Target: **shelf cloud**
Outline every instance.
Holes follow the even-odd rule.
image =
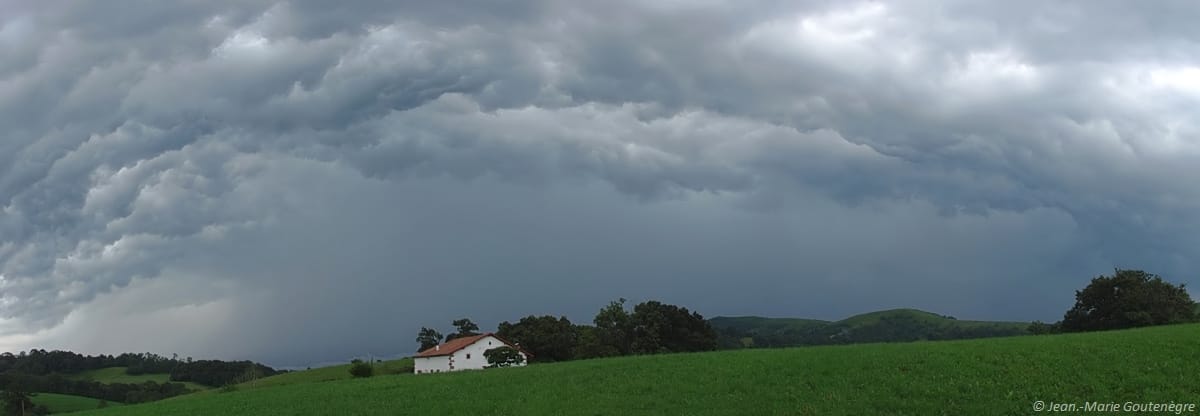
[[[659,299],[712,315],[758,315],[833,318],[883,308],[912,307],[977,319],[1056,321],[1088,279],[1117,267],[1146,269],[1174,282],[1196,284],[1200,226],[1200,34],[1194,2],[824,2],[760,1],[466,2],[368,1],[340,4],[300,1],[53,2],[0,4],[0,349],[61,348],[95,353],[139,350],[299,365],[365,354],[411,354],[417,329],[468,316],[485,326],[531,314],[562,314],[583,323],[612,298]]]

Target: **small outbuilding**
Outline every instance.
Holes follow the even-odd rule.
[[[484,352],[498,347],[507,346],[517,350],[523,359],[520,365],[524,365],[532,355],[517,346],[502,339],[491,333],[457,338],[420,352],[414,358],[414,374],[420,374],[479,369],[485,368],[488,364]]]

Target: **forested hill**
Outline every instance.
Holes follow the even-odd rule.
[[[708,320],[718,335],[719,348],[785,347],[789,346],[841,344],[875,342],[897,342],[929,340],[962,339],[1022,335],[1028,334],[1029,322],[969,321],[913,309],[896,309],[862,314],[838,321],[831,321],[791,318],[769,318],[752,316],[740,317],[715,317]]]
[[[14,353],[0,353],[0,390],[11,391],[52,393],[74,395],[127,403],[150,401],[190,392],[189,386],[219,386],[238,383],[250,379],[279,374],[277,370],[261,364],[248,361],[199,360],[171,358],[149,353],[132,353],[89,356],[67,351],[50,351],[35,349],[26,352]],[[137,382],[86,379],[82,374],[104,369],[118,369],[127,376],[160,375],[160,381],[141,380]]]
[[[0,374],[47,375],[56,374],[65,375],[112,367],[124,367],[128,375],[151,374],[170,374],[170,381],[179,382],[191,382],[212,386],[220,386],[234,381],[245,373],[251,373],[258,377],[273,375],[279,371],[262,364],[246,361],[194,360],[190,357],[183,359],[162,356],[150,353],[125,353],[118,355],[103,355],[89,356],[67,351],[50,351],[35,349],[15,354],[8,352],[0,353]]]

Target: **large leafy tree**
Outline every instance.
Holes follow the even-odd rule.
[[[536,316],[531,315],[520,319],[517,323],[501,322],[498,326],[498,335],[508,341],[516,343],[522,348],[534,354],[530,361],[548,362],[569,360],[573,358],[573,351],[578,343],[578,336],[572,324],[566,317]]]
[[[601,309],[594,319],[596,330],[600,343],[616,351],[618,355],[626,355],[632,351],[633,331],[632,318],[624,306],[626,299],[620,298]]]
[[[717,333],[701,315],[684,308],[656,301],[649,301],[637,304],[631,314],[624,306],[624,298],[612,302],[601,310],[594,319],[595,329],[577,327],[576,332],[580,336],[575,350],[578,358],[585,358],[618,355],[714,350],[717,345]]]
[[[1106,330],[1196,321],[1196,305],[1183,285],[1175,285],[1165,281],[1159,276],[1139,270],[1128,270],[1116,269],[1112,276],[1101,276],[1094,278],[1088,286],[1076,292],[1076,303],[1065,315],[1061,325],[1061,329],[1068,332]]]
[[[577,343],[572,352],[573,359],[582,359],[608,357],[617,356],[621,354],[616,347],[607,344],[602,341],[599,331],[596,327],[587,325],[575,325],[573,329],[577,337]]]
[[[685,352],[714,350],[717,346],[717,333],[699,313],[692,312],[685,308],[656,301],[647,301],[635,306],[633,313],[630,317],[632,338],[631,347],[633,353]]]
[[[447,342],[454,339],[464,337],[478,335],[479,326],[467,318],[463,318],[452,321],[452,325],[456,328],[457,332],[446,335],[445,340]]]
[[[442,337],[441,333],[433,329],[426,327],[422,327],[416,338],[416,342],[420,345],[417,351],[420,352],[438,345]]]

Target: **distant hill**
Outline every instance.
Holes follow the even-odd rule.
[[[838,321],[828,321],[792,318],[769,318],[753,316],[735,317],[714,317],[708,321],[718,333],[718,346],[725,349],[861,343],[874,342],[905,342],[909,341],[963,339],[1021,335],[1027,335],[1029,322],[970,321],[913,309],[895,309],[857,315]]]
[[[278,374],[278,370],[248,361],[194,360],[190,358],[180,360],[176,356],[168,357],[150,353],[126,353],[118,355],[85,355],[69,351],[33,349],[17,353],[0,352],[0,387],[14,386],[21,390],[46,395],[44,399],[52,401],[47,406],[62,404],[64,406],[87,404],[68,396],[102,399],[109,403],[136,403],[159,400],[200,390]]]
[[[139,384],[149,381],[157,383],[166,383],[170,382],[170,374],[164,373],[151,373],[135,375],[129,375],[127,367],[107,367],[98,369],[79,372],[65,375],[66,378],[76,380],[88,380],[107,384],[118,383]],[[175,383],[180,383],[193,390],[203,390],[211,387],[202,384],[191,382],[172,382]]]

